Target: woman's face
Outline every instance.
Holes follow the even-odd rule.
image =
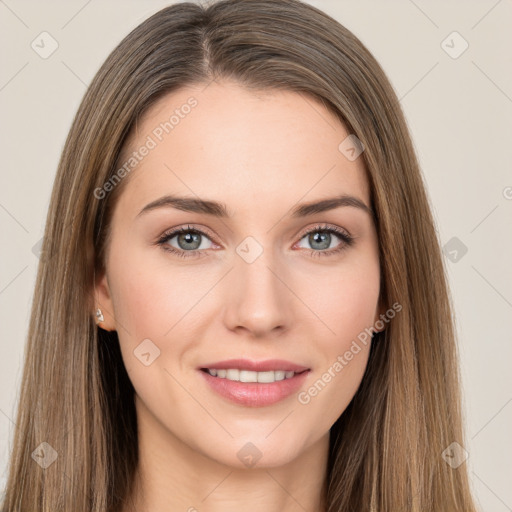
[[[97,282],[97,301],[105,316],[105,326],[118,331],[124,363],[135,389],[139,427],[148,429],[166,445],[166,440],[215,461],[232,466],[278,466],[294,460],[316,443],[325,443],[331,426],[346,408],[359,386],[367,363],[370,345],[365,329],[373,327],[383,310],[378,305],[380,282],[377,233],[370,214],[353,201],[327,209],[303,205],[350,195],[369,207],[370,197],[362,156],[357,158],[357,146],[351,151],[347,131],[332,113],[311,97],[289,91],[253,93],[231,82],[188,87],[163,98],[141,119],[125,150],[125,185],[113,214],[112,236],[107,255],[106,272]],[[210,375],[205,369],[217,370],[217,376]],[[234,382],[238,378],[256,382]]]

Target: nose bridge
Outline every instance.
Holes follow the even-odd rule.
[[[229,297],[227,301],[228,312],[226,319],[231,329],[243,328],[252,331],[254,335],[263,336],[278,328],[282,329],[288,327],[291,321],[290,316],[290,293],[282,281],[285,281],[285,276],[280,275],[282,267],[277,259],[275,250],[265,247],[253,237],[247,237],[237,246],[234,261],[234,268],[227,286]]]

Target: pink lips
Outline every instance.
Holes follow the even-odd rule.
[[[242,359],[231,360],[215,362],[199,369],[200,373],[212,390],[232,402],[249,407],[261,407],[274,404],[288,397],[299,390],[309,373],[309,368],[282,360],[270,360],[258,362]],[[228,369],[233,368],[259,372],[280,370],[297,372],[292,378],[282,380],[271,383],[245,383],[212,376],[208,373],[207,369]]]

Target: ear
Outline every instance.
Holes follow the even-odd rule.
[[[96,276],[95,288],[94,290],[95,308],[93,312],[94,319],[96,316],[96,311],[99,307],[103,315],[103,321],[97,324],[103,329],[108,331],[112,331],[116,330],[116,325],[112,298],[106,272]]]

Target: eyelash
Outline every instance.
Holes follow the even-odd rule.
[[[303,233],[299,241],[308,235],[312,233],[320,232],[334,234],[343,241],[336,248],[327,250],[309,250],[311,257],[332,256],[337,255],[354,243],[354,238],[341,229],[334,226],[322,225],[318,225]],[[162,247],[162,249],[183,258],[197,257],[201,257],[201,250],[198,249],[189,251],[179,250],[166,243],[175,236],[184,233],[196,233],[211,239],[211,236],[198,228],[194,228],[189,225],[187,227],[183,227],[165,233],[157,240],[156,244]]]

